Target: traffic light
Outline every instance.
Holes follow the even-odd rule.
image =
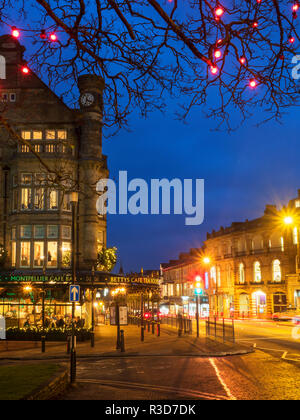
[[[194,291],[195,295],[203,295],[203,289],[202,278],[200,276],[196,276],[195,280]]]

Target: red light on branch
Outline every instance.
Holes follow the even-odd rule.
[[[241,57],[240,59],[240,63],[243,65],[245,65],[247,60],[246,59],[245,57]]]
[[[216,50],[214,54],[215,58],[218,58],[216,59],[221,58],[222,54],[221,50]]]
[[[43,40],[47,39],[47,35],[45,30],[42,30],[40,36],[41,39]]]
[[[299,9],[299,5],[298,4],[294,4],[292,10],[294,11],[292,12],[297,12]]]
[[[289,41],[292,45],[295,41],[295,38],[292,36],[289,37]]]
[[[249,86],[253,89],[257,87],[257,81],[253,79],[252,79],[249,84]]]
[[[219,8],[218,6],[215,10],[215,15],[218,19],[219,18],[224,14],[224,10],[223,8],[219,6]]]
[[[210,70],[213,75],[216,75],[218,72],[218,67],[216,66],[212,66],[211,65]]]
[[[52,42],[56,42],[57,40],[57,35],[55,33],[51,33],[53,34],[50,34],[50,39]]]
[[[252,26],[253,28],[257,28],[258,26],[258,22],[253,22]]]
[[[16,27],[12,27],[12,30],[11,35],[15,38],[19,38],[20,36],[20,32]]]
[[[30,71],[28,67],[27,66],[23,66],[22,69],[22,73],[26,75],[28,75]]]

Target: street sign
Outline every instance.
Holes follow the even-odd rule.
[[[81,301],[80,300],[80,286],[76,285],[71,285],[69,291],[69,301],[73,303]]]
[[[124,326],[128,325],[128,307],[126,306],[120,306],[119,309],[119,322],[121,326]]]
[[[110,309],[110,325],[117,325],[116,318],[116,308],[115,306],[111,306]]]

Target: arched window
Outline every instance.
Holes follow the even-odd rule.
[[[294,227],[293,232],[293,241],[294,245],[297,245],[298,243],[298,228],[296,227]]]
[[[217,266],[217,277],[218,287],[221,287],[221,273],[220,266]]]
[[[281,264],[279,260],[277,259],[273,261],[272,267],[272,271],[273,273],[272,278],[274,282],[281,282],[282,278],[281,268]]]
[[[0,55],[0,79],[6,79],[6,60],[4,56]]]
[[[254,282],[259,283],[260,283],[262,279],[261,272],[261,266],[260,262],[256,261],[254,264]]]
[[[257,236],[255,236],[252,241],[252,249],[254,250],[258,250],[263,249],[263,238],[259,235]]]
[[[239,282],[240,284],[244,284],[245,282],[245,267],[243,263],[240,263],[239,266]]]

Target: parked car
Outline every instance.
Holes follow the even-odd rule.
[[[283,312],[279,312],[275,313],[272,315],[272,319],[275,321],[283,321],[281,322],[287,321],[291,321],[296,324],[300,324],[300,311],[295,308],[290,308]]]

